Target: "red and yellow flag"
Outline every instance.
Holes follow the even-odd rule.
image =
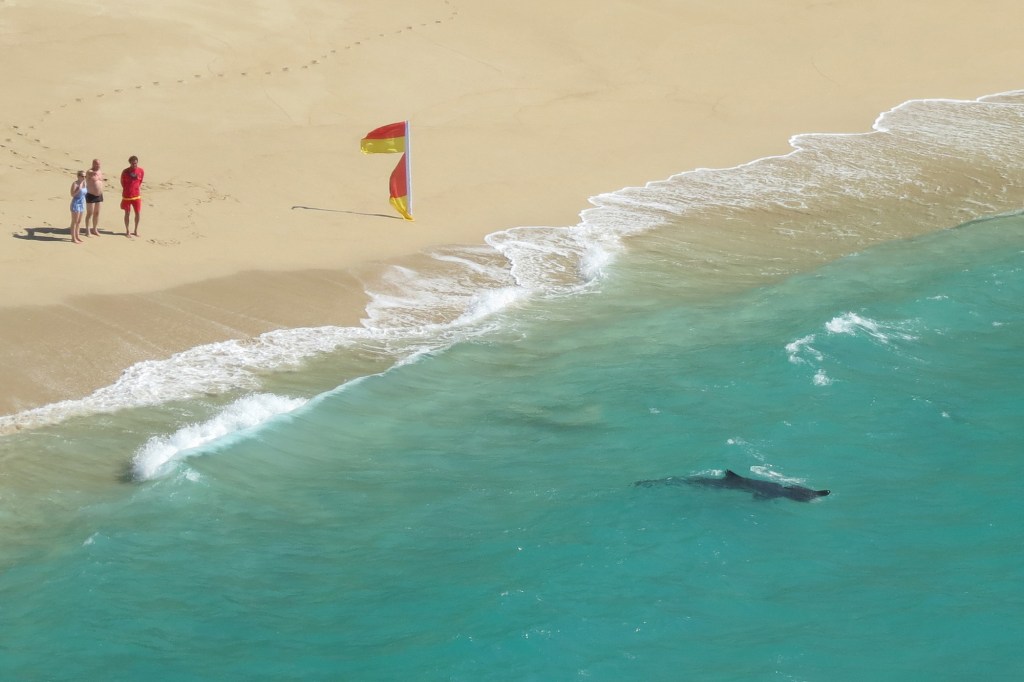
[[[410,210],[410,202],[409,179],[407,159],[407,154],[403,154],[399,162],[393,171],[390,177],[390,202],[395,209],[407,220],[413,220]]]
[[[409,141],[409,132],[408,121],[385,125],[373,130],[362,139],[360,145],[361,151],[366,154],[383,153],[402,153],[402,157],[390,176],[390,204],[407,220],[413,221],[411,213],[411,184],[410,165],[411,145]]]
[[[375,129],[369,133],[361,140],[360,147],[362,152],[366,154],[379,153],[404,153],[406,148],[407,122],[402,122],[389,124]]]

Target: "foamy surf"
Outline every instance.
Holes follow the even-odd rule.
[[[219,395],[232,390],[258,389],[260,373],[296,365],[306,358],[353,345],[368,338],[369,334],[364,328],[325,327],[276,330],[248,340],[233,340],[195,347],[166,359],[140,362],[126,369],[114,384],[101,388],[81,399],[62,401],[0,418],[0,434],[24,428],[32,428],[60,423],[69,419],[99,413],[110,413],[129,408],[158,405],[206,394]]]
[[[904,324],[883,323],[872,319],[863,317],[853,312],[849,312],[831,319],[824,327],[830,334],[849,335],[866,335],[883,344],[887,344],[894,340],[914,341],[917,337],[907,331]]]
[[[910,332],[912,322],[883,322],[851,311],[833,317],[824,324],[825,335],[820,343],[827,343],[827,338],[845,336],[866,338],[882,346],[891,346],[894,341],[910,342],[917,341],[920,337]],[[826,355],[814,344],[819,344],[818,334],[807,334],[785,345],[785,349],[790,363],[796,365],[806,365],[816,368],[811,380],[813,385],[820,387],[830,386],[835,382],[822,365],[826,363]]]
[[[276,416],[290,412],[307,403],[306,399],[284,397],[271,394],[255,394],[237,400],[211,419],[201,423],[188,425],[168,435],[154,436],[139,448],[132,459],[130,473],[135,481],[147,481],[167,475],[183,459],[208,451],[205,447],[263,424]]]

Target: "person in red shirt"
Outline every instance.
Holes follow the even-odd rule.
[[[124,212],[124,221],[126,233],[126,237],[138,236],[138,229],[141,206],[141,187],[144,177],[144,169],[138,166],[138,157],[133,155],[129,159],[129,167],[123,170],[120,177],[122,189],[122,196],[121,207]],[[134,219],[134,233],[129,233],[129,218],[133,207],[135,212]]]

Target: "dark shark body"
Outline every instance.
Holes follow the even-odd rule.
[[[757,499],[772,499],[782,497],[801,502],[807,502],[830,494],[830,490],[814,490],[803,486],[792,484],[782,484],[774,482],[744,477],[730,470],[726,470],[724,477],[718,478],[700,476],[684,477],[670,477],[662,479],[637,481],[636,486],[648,487],[664,485],[696,485],[705,487],[731,489],[749,492]]]

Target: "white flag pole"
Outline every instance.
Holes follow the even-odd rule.
[[[408,193],[408,212],[410,216],[413,215],[413,199],[412,192],[411,169],[411,128],[407,119],[406,121],[406,140],[405,144],[406,150],[406,185]]]

